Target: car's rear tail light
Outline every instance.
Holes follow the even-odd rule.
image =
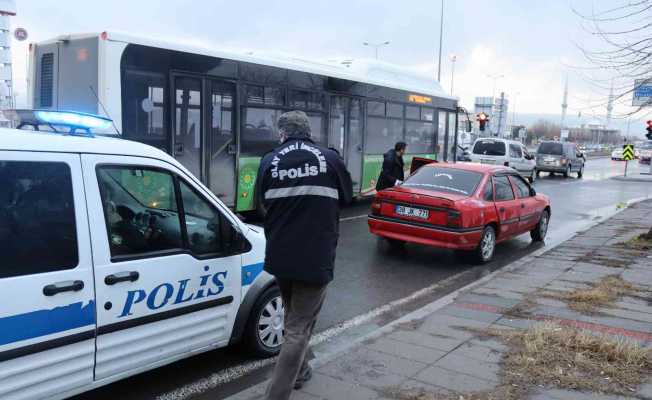
[[[380,215],[381,208],[381,204],[380,200],[376,199],[374,199],[371,205],[371,214],[374,215]]]
[[[462,227],[462,222],[461,213],[458,211],[451,211],[453,210],[447,212],[447,226],[450,227],[458,228]]]

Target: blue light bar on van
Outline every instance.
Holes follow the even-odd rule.
[[[3,110],[2,112],[6,119],[13,121],[18,129],[24,129],[28,128],[31,130],[55,132],[74,135],[80,134],[93,136],[94,134],[103,135],[112,135],[119,134],[115,128],[111,119],[104,117],[92,114],[70,111],[20,109],[16,110]]]
[[[95,115],[64,111],[34,111],[35,117],[44,124],[71,126],[86,129],[96,129],[103,130],[111,128],[113,120]]]

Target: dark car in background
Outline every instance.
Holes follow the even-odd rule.
[[[541,172],[547,172],[551,174],[558,173],[563,174],[564,177],[568,177],[572,173],[577,173],[577,177],[580,178],[583,176],[585,160],[584,154],[580,152],[576,144],[567,142],[565,143],[554,141],[541,142],[536,153],[536,172],[538,177]]]

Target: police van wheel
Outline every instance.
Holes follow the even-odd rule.
[[[255,303],[245,331],[245,342],[250,351],[257,357],[266,358],[277,355],[280,351],[281,346],[283,342],[284,322],[284,307],[279,288],[274,285],[266,290]]]

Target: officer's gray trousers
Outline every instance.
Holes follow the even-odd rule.
[[[327,285],[316,285],[298,281],[277,279],[281,292],[285,309],[284,328],[284,342],[270,383],[267,389],[265,400],[288,400],[298,376],[303,376],[309,368],[308,361],[315,357],[309,347],[309,342],[326,294]]]

